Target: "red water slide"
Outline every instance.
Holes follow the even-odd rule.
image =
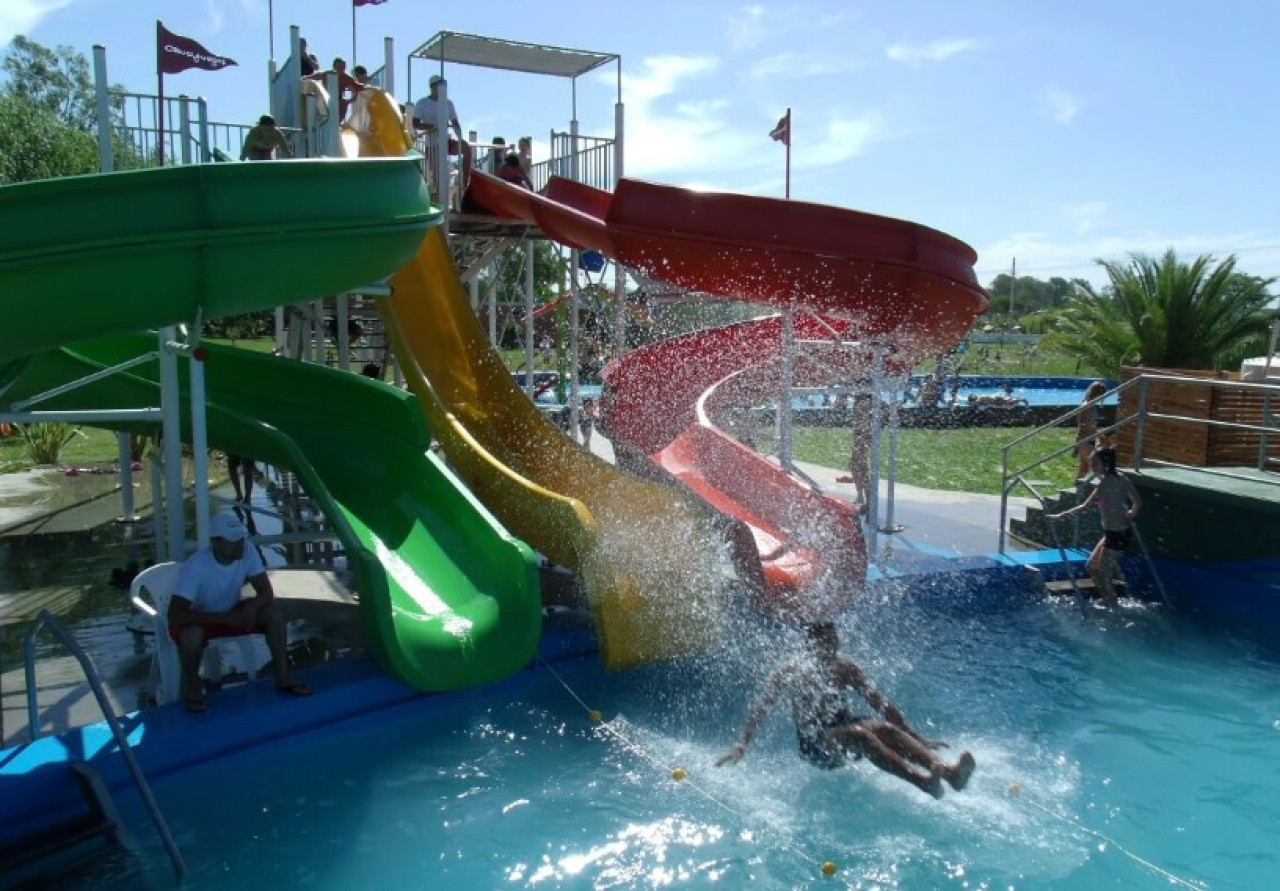
[[[627,267],[682,288],[712,296],[793,308],[798,342],[841,346],[816,356],[802,349],[796,365],[797,383],[855,377],[867,372],[872,341],[886,351],[890,365],[906,368],[957,343],[987,302],[972,269],[977,256],[967,245],[940,232],[909,222],[805,202],[695,191],[624,178],[612,193],[554,177],[540,195],[476,172],[472,177],[471,198],[499,216],[536,223],[549,237],[573,247],[597,250]],[[858,517],[846,502],[826,496],[718,427],[715,421],[764,392],[775,394],[782,337],[779,317],[691,333],[634,351],[606,367],[602,425],[619,445],[647,455],[722,511],[750,527],[766,588],[786,606],[800,605],[822,578],[860,581],[867,563]]]

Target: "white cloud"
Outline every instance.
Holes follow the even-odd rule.
[[[1075,232],[1082,235],[1092,231],[1100,220],[1105,217],[1109,209],[1107,202],[1103,201],[1083,201],[1064,205],[1061,209],[1061,213]]]
[[[18,34],[29,35],[42,19],[51,13],[70,5],[73,0],[0,0],[0,45],[6,45]]]
[[[661,101],[679,91],[682,97],[689,95],[687,84],[710,75],[718,69],[720,63],[714,57],[660,56],[642,60],[639,74],[623,73],[623,86],[627,101],[626,145],[628,174],[645,175],[713,165],[717,158],[731,158],[735,136],[725,121],[726,102],[685,98],[669,107]]]
[[[787,52],[777,54],[760,59],[748,68],[746,76],[751,80],[763,80],[780,77],[805,77],[826,76],[848,72],[864,67],[866,63],[850,55],[839,56],[819,54],[800,54]]]
[[[938,40],[923,44],[892,43],[884,50],[889,59],[912,65],[941,61],[960,53],[977,49],[978,41],[966,38],[951,38],[953,39]]]
[[[1083,102],[1079,96],[1069,91],[1054,86],[1050,86],[1041,92],[1037,99],[1043,115],[1053,121],[1065,127],[1069,127],[1083,106]]]
[[[768,35],[768,31],[764,25],[765,8],[759,5],[745,6],[733,16],[727,19],[727,36],[730,49],[737,51],[748,50],[758,46]]]
[[[871,145],[891,139],[894,133],[880,114],[872,112],[854,117],[831,116],[826,118],[824,131],[816,142],[808,141],[799,144],[803,147],[797,153],[797,167],[806,168],[834,166],[866,152]],[[797,133],[804,137],[803,120],[793,132],[793,140]]]

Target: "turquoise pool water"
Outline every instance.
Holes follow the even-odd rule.
[[[605,676],[591,661],[538,670],[495,690],[428,699],[238,755],[153,783],[194,875],[186,888],[856,888],[1059,889],[1207,887],[1266,888],[1280,878],[1280,766],[1280,657],[1251,643],[1203,633],[1154,607],[1132,606],[1113,613],[1012,596],[951,607],[945,595],[922,607],[892,597],[860,604],[842,623],[845,647],[923,732],[975,752],[979,768],[969,789],[937,802],[865,764],[827,773],[801,763],[783,707],[772,716],[742,765],[716,770],[711,763],[735,738],[759,678],[796,643],[790,632],[747,626],[731,629],[732,647],[700,661]],[[142,856],[111,861],[76,887],[173,887],[167,861],[135,803],[123,807]],[[606,723],[592,725],[582,704],[602,710]],[[837,864],[834,878],[819,874],[823,860]],[[677,765],[689,772],[684,782],[670,776]]]

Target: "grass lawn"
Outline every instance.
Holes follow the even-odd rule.
[[[968,428],[944,430],[907,429],[898,431],[897,480],[902,483],[933,489],[999,495],[1001,482],[1001,448],[1033,428]],[[794,459],[832,468],[847,469],[850,450],[850,430],[846,428],[797,427],[794,431]],[[1027,473],[1043,494],[1071,486],[1075,468],[1074,458],[1065,455]],[[1060,428],[1045,432],[1014,452],[1010,461],[1025,463],[1067,446],[1074,440],[1074,429]],[[887,436],[881,462],[881,475],[887,473]],[[1027,495],[1024,489],[1011,494]]]
[[[897,481],[927,488],[999,495],[1001,476],[1001,447],[1027,432],[1031,428],[971,428],[947,430],[910,429],[898,431]],[[794,432],[794,457],[799,461],[846,470],[850,448],[849,428],[797,427]],[[91,466],[116,460],[115,433],[85,426],[61,453],[59,466]],[[1043,493],[1071,486],[1075,466],[1073,458],[1065,455],[1029,472],[1028,479],[1045,482],[1036,486]],[[1014,453],[1011,460],[1024,463],[1069,445],[1075,437],[1073,429],[1061,428],[1048,431]],[[0,473],[25,470],[33,466],[20,436],[0,439]],[[771,447],[766,433],[761,429],[761,447]],[[881,474],[887,473],[887,454],[882,455]]]

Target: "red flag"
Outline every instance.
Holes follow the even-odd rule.
[[[357,7],[371,5],[380,5],[388,0],[353,0],[355,6]]]
[[[791,135],[790,131],[791,125],[790,112],[788,111],[779,121],[775,128],[769,134],[770,138],[780,142],[789,147]]]
[[[158,72],[162,74],[174,74],[193,68],[211,71],[217,71],[237,64],[233,59],[213,54],[197,41],[170,32],[157,20],[157,60]]]

